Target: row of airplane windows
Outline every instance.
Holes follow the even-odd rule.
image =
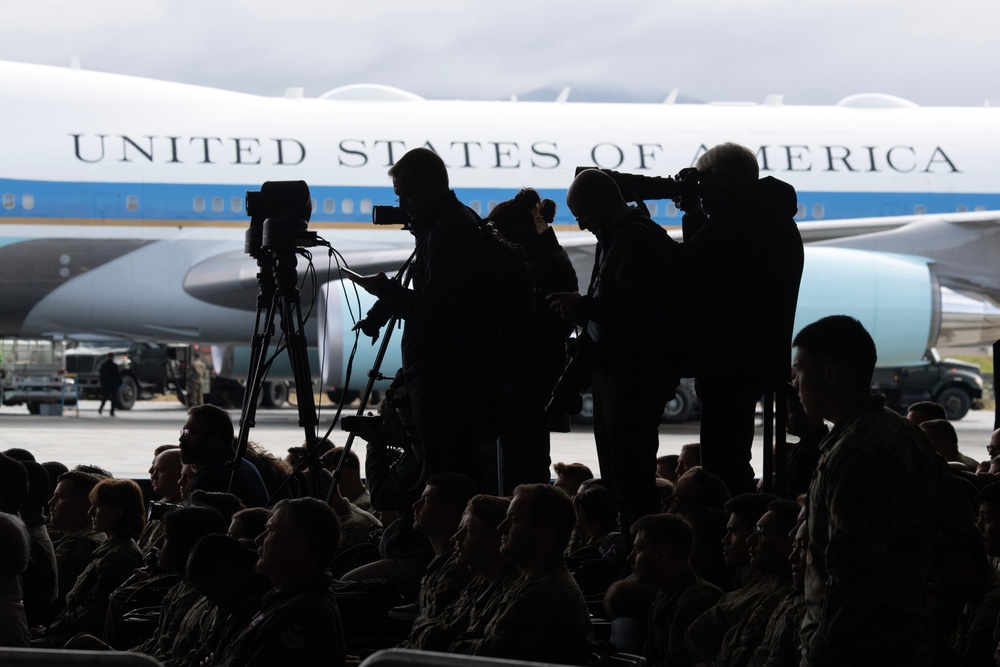
[[[219,196],[208,198],[196,195],[192,202],[192,210],[197,213],[203,213],[210,208],[212,212],[223,212],[226,207],[225,199]],[[7,210],[13,210],[17,205],[17,196],[12,193],[3,193],[2,198],[2,207]],[[336,200],[326,197],[322,202],[322,214],[331,215],[337,212]],[[340,214],[351,215],[355,210],[355,203],[353,199],[341,199],[340,204]],[[372,199],[364,198],[358,202],[358,209],[361,215],[370,215],[373,207]],[[125,197],[125,209],[133,212],[139,210],[139,198],[133,194]],[[27,193],[21,195],[21,209],[32,210],[35,206],[34,195]],[[817,220],[825,218],[824,204],[818,203],[811,206],[811,219]],[[663,208],[663,217],[676,218],[679,212],[673,202],[666,202]],[[244,200],[239,197],[232,197],[229,201],[229,209],[237,214],[243,210]],[[646,202],[652,218],[660,217],[658,202]],[[483,203],[475,199],[468,204],[479,215],[484,215]],[[799,203],[796,219],[806,218],[807,207]],[[913,210],[914,215],[926,214],[926,206],[917,203]],[[497,201],[488,201],[485,211],[490,211],[497,205]],[[319,212],[319,203],[313,198],[312,203],[313,214]],[[966,212],[970,210],[968,206],[958,205],[955,212]],[[977,205],[971,210],[978,211],[986,210],[985,206]]]

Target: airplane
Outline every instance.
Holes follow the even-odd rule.
[[[563,201],[578,164],[662,177],[690,166],[712,145],[731,140],[756,151],[763,176],[776,175],[798,189],[798,225],[808,246],[795,330],[824,315],[844,312],[860,318],[877,342],[880,366],[917,361],[933,346],[991,343],[1000,337],[1000,190],[991,163],[1000,146],[996,132],[1000,111],[992,108],[924,108],[893,96],[868,94],[849,97],[834,106],[794,106],[770,96],[764,104],[614,104],[426,100],[405,91],[378,85],[345,86],[311,99],[295,88],[280,97],[267,97],[71,68],[0,62],[0,103],[7,110],[0,134],[0,336],[81,340],[123,339],[217,344],[223,374],[240,375],[254,326],[257,264],[244,253],[245,193],[267,180],[306,180],[313,198],[310,228],[321,233],[357,272],[395,271],[413,250],[408,232],[371,226],[372,206],[396,202],[386,171],[407,149],[424,145],[443,155],[459,198],[481,214],[526,186],[559,203],[556,227],[581,276],[589,276],[594,239],[576,228]],[[325,386],[344,386],[344,371],[356,336],[350,329],[372,300],[345,288],[335,263],[316,252],[317,291],[306,290],[305,301],[316,297],[308,333]],[[651,217],[677,235],[681,215],[670,201],[648,201]],[[355,369],[371,363],[374,349],[362,340]],[[389,375],[400,365],[397,347],[382,366]]]

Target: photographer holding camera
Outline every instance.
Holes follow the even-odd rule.
[[[621,511],[621,526],[629,526],[642,516],[659,512],[659,495],[655,482],[659,420],[680,379],[675,356],[678,320],[670,310],[670,285],[683,278],[682,248],[661,228],[635,207],[628,206],[613,178],[597,169],[587,169],[577,176],[567,192],[567,204],[582,230],[592,231],[598,240],[595,264],[588,293],[556,293],[549,296],[550,306],[566,319],[583,325],[593,342],[594,360],[592,387],[594,402],[594,432],[602,477]]]
[[[407,152],[389,171],[401,207],[410,217],[409,227],[415,238],[415,255],[410,267],[412,290],[382,274],[353,280],[380,299],[356,328],[375,336],[390,312],[406,321],[401,344],[404,374],[414,424],[425,456],[423,477],[444,472],[461,473],[476,481],[480,489],[496,489],[495,452],[491,475],[480,461],[481,452],[496,451],[500,334],[498,315],[485,259],[485,239],[477,214],[461,203],[450,188],[445,162],[430,149],[418,148]]]
[[[700,193],[680,198],[679,207],[686,212],[683,219],[684,247],[705,279],[692,286],[704,306],[700,349],[695,352],[697,389],[702,404],[701,435],[702,466],[725,481],[732,495],[755,491],[754,472],[750,464],[757,402],[767,389],[789,381],[793,324],[803,264],[803,245],[794,217],[797,211],[796,193],[790,185],[772,177],[760,179],[756,154],[742,146],[726,142],[707,151],[695,164],[701,180]]]

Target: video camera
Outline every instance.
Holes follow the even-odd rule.
[[[245,253],[256,257],[261,248],[274,251],[291,251],[298,247],[313,247],[319,244],[317,233],[306,230],[312,213],[312,202],[308,186],[305,181],[269,181],[264,183],[259,191],[247,191],[245,202],[247,215],[252,219],[245,238]]]
[[[618,172],[610,169],[599,169],[614,180],[626,201],[638,202],[647,200],[670,199],[681,209],[685,209],[684,202],[694,201],[701,196],[701,174],[693,167],[680,170],[675,177],[656,177]],[[575,176],[583,171],[597,167],[576,167]]]

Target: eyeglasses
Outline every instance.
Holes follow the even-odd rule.
[[[179,439],[181,442],[185,442],[189,440],[191,436],[195,431],[191,429],[185,428],[181,428],[179,434]]]

